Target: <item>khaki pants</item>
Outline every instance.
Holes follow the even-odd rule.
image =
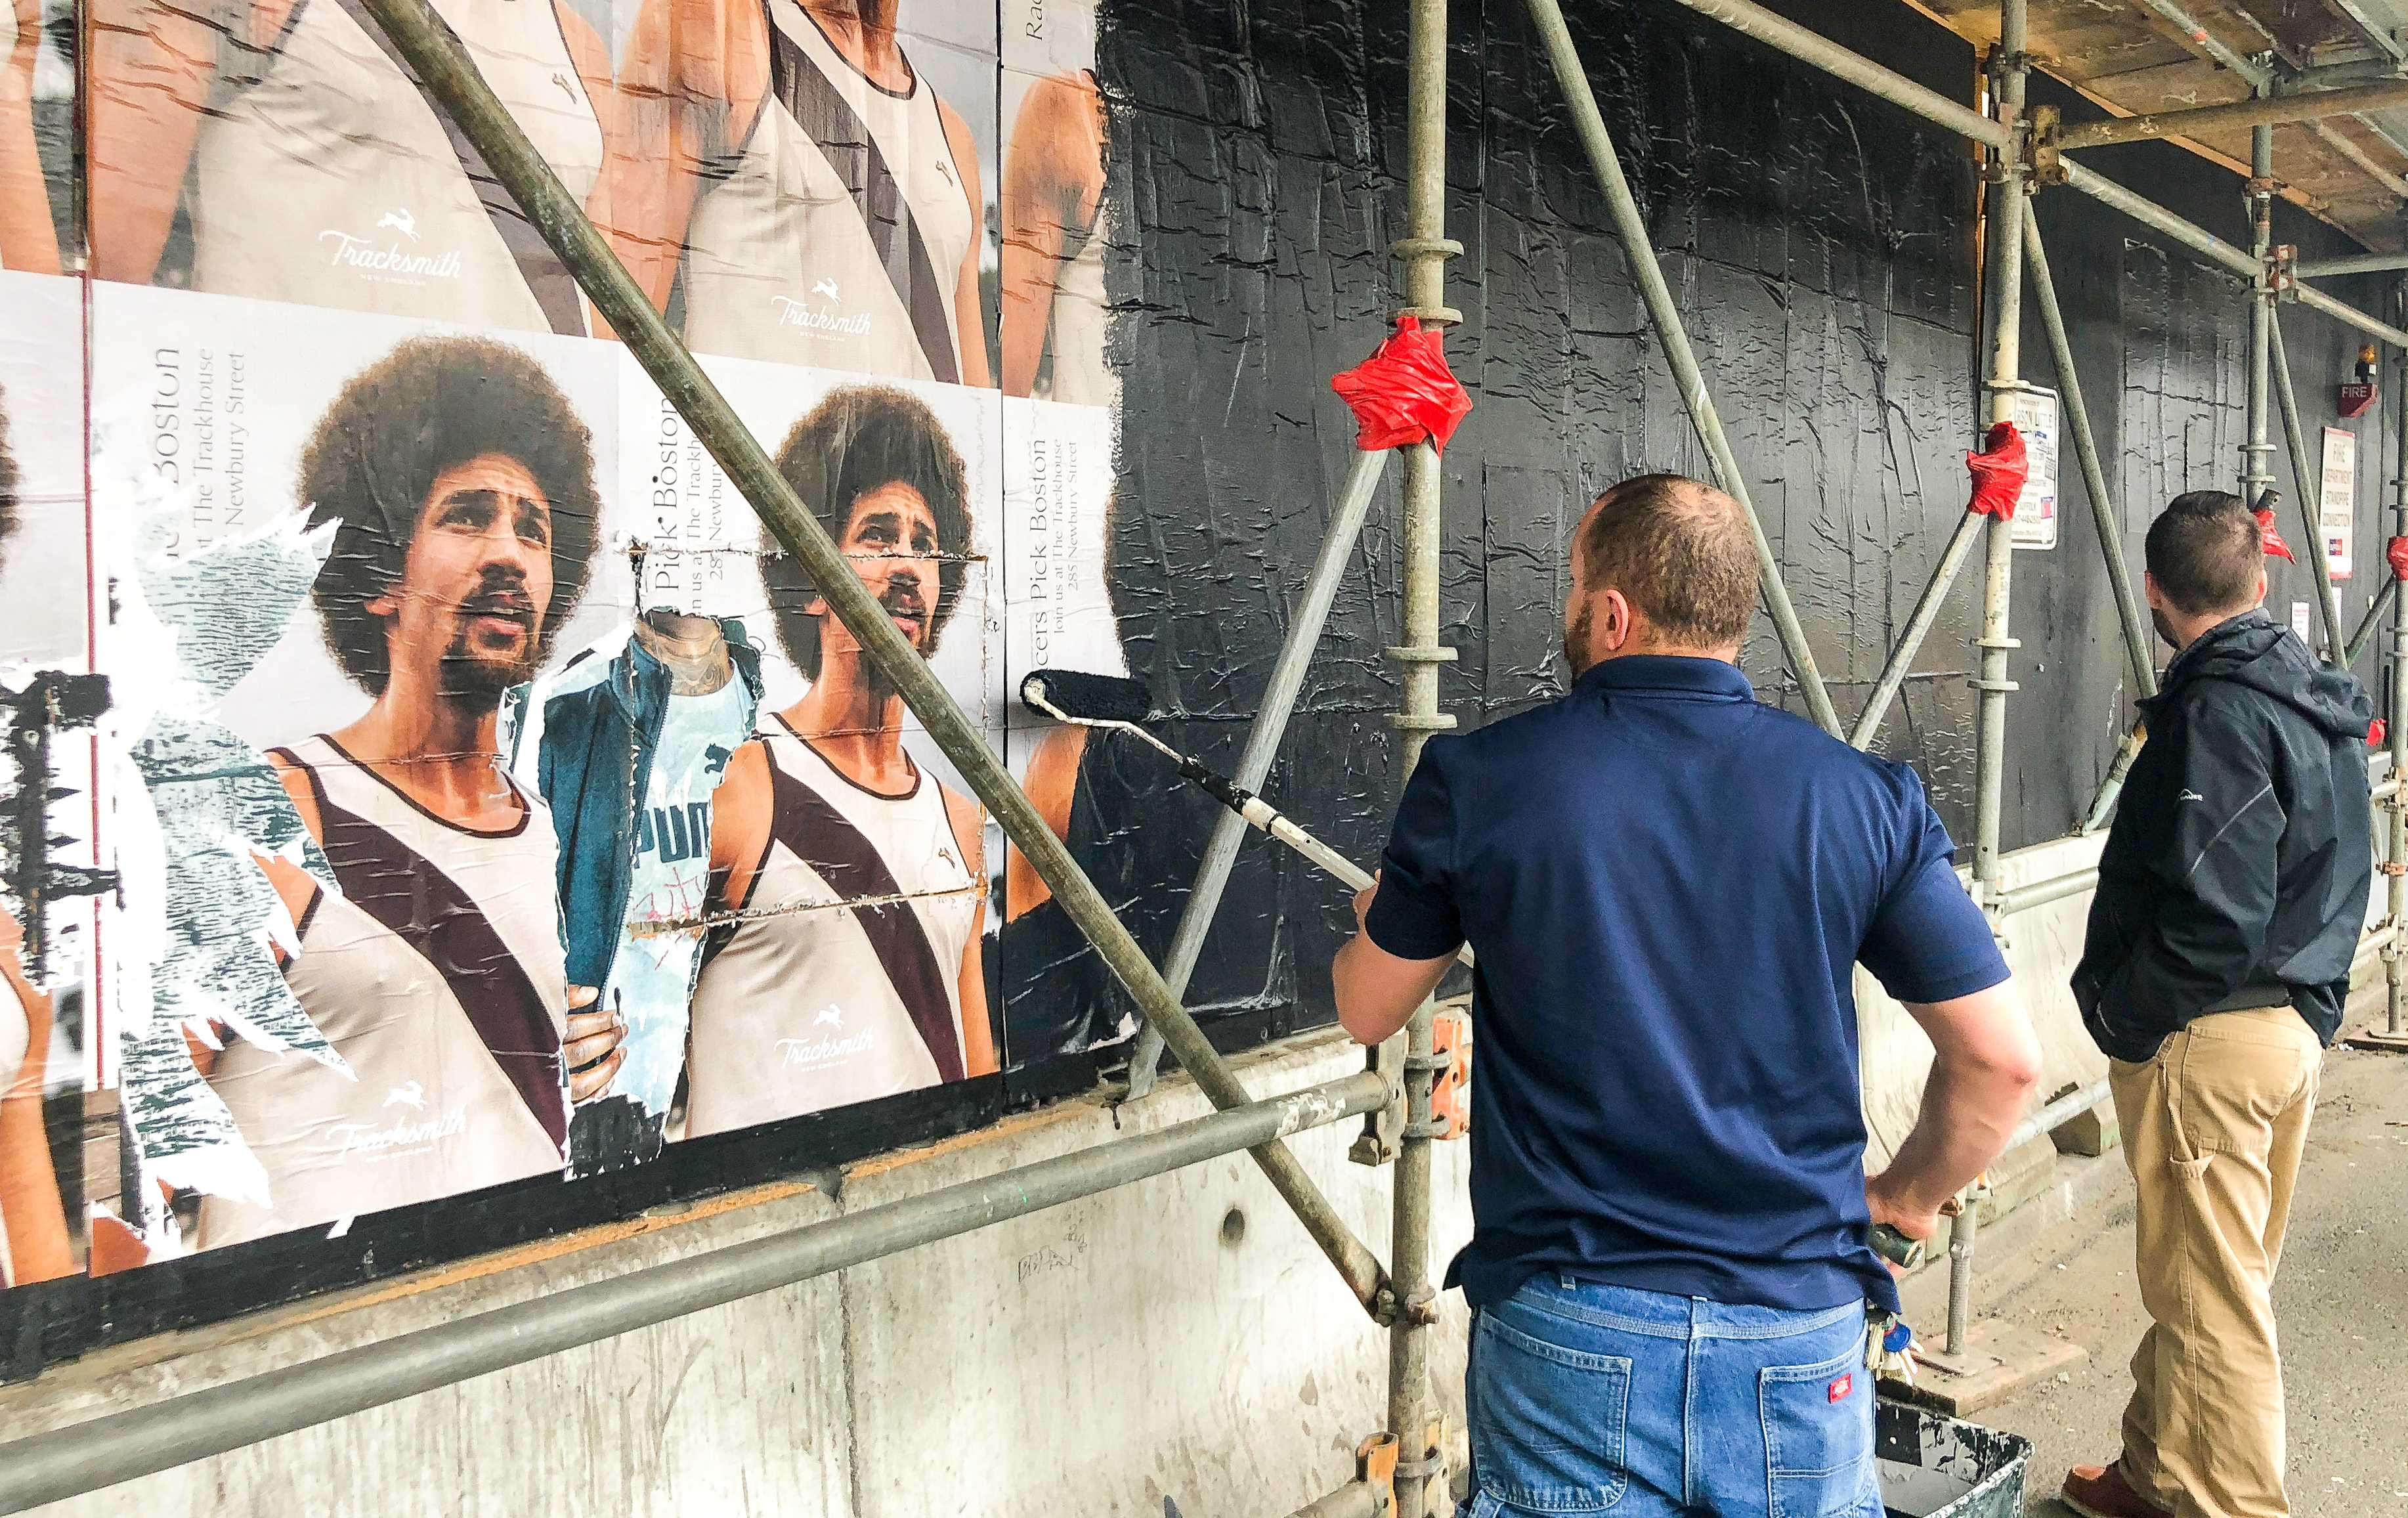
[[[2137,1191],[2137,1277],[2151,1324],[2131,1363],[2135,1387],[2123,1422],[2125,1472],[2133,1487],[2181,1518],[2285,1518],[2290,1511],[2284,1485],[2286,1439],[2283,1389],[2271,1292],[2318,1084],[2322,1052],[2315,1036],[2294,1010],[2282,1008],[2205,1015],[2169,1040],[2149,1064],[2112,1064],[2113,1096]]]

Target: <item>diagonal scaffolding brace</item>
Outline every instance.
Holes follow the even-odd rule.
[[[1640,289],[1676,386],[1711,460],[1719,486],[1742,508],[1756,547],[1767,609],[1814,722],[1835,737],[1843,731],[1785,586],[1781,566],[1768,539],[1655,251],[1644,218],[1632,193],[1557,0],[1526,0],[1573,118],[1574,126],[1605,195],[1608,210],[1627,262]]]

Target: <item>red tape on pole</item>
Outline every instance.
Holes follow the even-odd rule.
[[[1972,486],[1966,511],[2011,522],[2028,475],[2027,445],[2012,421],[2000,421],[1987,431],[1982,450],[1965,455]]]
[[[1333,377],[1330,386],[1351,408],[1358,422],[1357,448],[1366,451],[1391,450],[1427,439],[1440,452],[1473,403],[1451,372],[1443,356],[1441,332],[1423,329],[1416,316],[1398,316],[1396,330],[1365,363]]]
[[[2296,564],[2295,555],[2275,526],[2273,508],[2270,506],[2261,506],[2253,513],[2260,528],[2262,552],[2269,557],[2278,557]]]

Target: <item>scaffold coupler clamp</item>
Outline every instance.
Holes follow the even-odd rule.
[[[2297,247],[2291,244],[2281,244],[2270,248],[2265,276],[2268,290],[2277,299],[2297,298]]]
[[[1400,1447],[1395,1435],[1383,1432],[1366,1439],[1356,1450],[1356,1484],[1369,1487],[1373,1494],[1375,1513],[1384,1515],[1396,1512],[1395,1479],[1399,1462]]]
[[[1407,1056],[1406,1068],[1431,1072],[1430,1119],[1426,1125],[1407,1124],[1407,1136],[1441,1140],[1460,1138],[1468,1133],[1469,1115],[1469,1071],[1472,1037],[1468,1009],[1458,1005],[1440,1008],[1434,1011],[1432,1029],[1432,1054],[1425,1061]]]
[[[1401,1032],[1367,1050],[1367,1068],[1383,1078],[1391,1092],[1391,1100],[1363,1115],[1362,1130],[1348,1150],[1348,1158],[1354,1164],[1375,1167],[1388,1164],[1396,1160],[1407,1120],[1402,1095],[1408,1039]]]
[[[2028,169],[2028,179],[2033,186],[2057,186],[2066,182],[2068,176],[2060,150],[2061,110],[2056,105],[2041,104],[2029,107],[2026,118],[2024,157]]]
[[[1450,1475],[1445,1456],[1447,1421],[1441,1413],[1425,1425],[1422,1454],[1415,1459],[1397,1459],[1394,1471],[1396,1477],[1421,1482],[1424,1505],[1426,1511],[1434,1494],[1446,1503],[1445,1511],[1452,1511],[1451,1494],[1446,1493],[1443,1486]]]
[[[1416,1288],[1409,1297],[1399,1300],[1392,1284],[1383,1282],[1375,1294],[1370,1314],[1374,1322],[1384,1328],[1403,1322],[1426,1326],[1435,1325],[1438,1321],[1436,1306],[1438,1288],[1427,1282]]]

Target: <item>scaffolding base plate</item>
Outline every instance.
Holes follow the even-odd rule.
[[[2408,1034],[2394,1034],[2389,1031],[2386,1018],[2344,1034],[2343,1041],[2352,1048],[2369,1051],[2408,1054]]]
[[[1954,1356],[1917,1347],[1917,1380],[1911,1385],[1886,1378],[1880,1383],[1884,1396],[1914,1402],[1959,1417],[2008,1399],[2033,1383],[2052,1376],[2086,1357],[2086,1349],[2033,1328],[1992,1318],[1971,1326],[1964,1354]]]

